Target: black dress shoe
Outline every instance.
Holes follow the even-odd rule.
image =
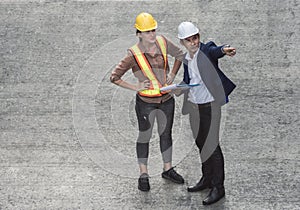
[[[210,188],[210,180],[206,179],[208,178],[202,177],[198,183],[194,186],[191,186],[187,188],[187,191],[190,192],[196,192],[201,191],[205,189]]]
[[[225,196],[225,191],[224,187],[213,187],[209,194],[203,201],[203,205],[209,205],[214,203],[218,201]]]

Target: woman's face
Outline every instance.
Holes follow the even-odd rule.
[[[154,29],[152,30],[139,33],[138,34],[139,38],[141,38],[143,42],[147,43],[148,44],[154,44],[156,41],[156,30]]]

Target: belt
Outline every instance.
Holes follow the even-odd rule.
[[[201,108],[210,107],[211,106],[211,102],[207,102],[209,103],[199,104],[198,103],[198,107]]]
[[[196,104],[189,101],[186,102],[188,103],[190,108],[197,110],[197,109],[202,108],[211,107],[211,102],[206,103],[202,104]]]

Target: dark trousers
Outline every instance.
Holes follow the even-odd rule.
[[[224,158],[219,143],[219,135],[221,115],[221,107],[215,103],[208,103],[206,104],[191,104],[190,117],[190,121],[193,134],[196,144],[199,149],[201,159],[202,163],[202,173],[204,177],[211,181],[212,186],[222,187],[224,184]]]
[[[138,161],[140,163],[147,165],[149,153],[149,142],[151,138],[152,134],[153,126],[155,118],[157,121],[158,131],[160,139],[160,150],[162,154],[162,158],[164,163],[172,162],[172,130],[174,113],[175,103],[174,97],[163,103],[147,103],[141,100],[137,94],[136,99],[136,104],[135,108],[138,122],[139,133],[136,145],[136,149]]]

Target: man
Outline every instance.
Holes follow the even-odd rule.
[[[236,86],[224,74],[218,66],[218,59],[223,57],[224,55],[233,56],[236,54],[236,49],[228,45],[216,46],[212,41],[205,44],[200,42],[200,37],[199,30],[192,22],[182,22],[178,28],[178,37],[181,43],[188,51],[183,62],[184,64],[184,74],[183,83],[190,84],[200,84],[185,91],[184,97],[183,114],[189,114],[190,121],[193,134],[196,144],[199,149],[202,163],[202,177],[196,185],[188,187],[188,192],[194,192],[203,190],[211,187],[211,189],[208,195],[203,201],[203,205],[208,205],[216,202],[225,196],[224,181],[224,160],[221,148],[219,144],[219,134],[221,114],[221,106],[228,102],[228,96]]]
[[[133,46],[128,50],[127,55],[123,58],[112,72],[110,79],[112,83],[131,90],[136,91],[136,103],[135,107],[139,130],[136,146],[136,150],[140,172],[140,176],[138,180],[138,189],[142,191],[149,191],[150,189],[148,170],[147,166],[149,153],[149,142],[151,138],[154,121],[156,118],[160,140],[160,149],[162,154],[163,164],[163,168],[162,177],[176,183],[181,184],[185,183],[183,177],[176,172],[172,166],[172,130],[175,104],[173,96],[168,92],[161,92],[160,88],[172,83],[181,65],[183,54],[182,50],[164,36],[156,36],[157,22],[151,14],[143,12],[139,14],[136,18],[135,26],[138,39],[138,43]],[[138,81],[133,83],[123,80],[122,77],[130,68]],[[169,68],[168,59],[168,55],[174,57],[175,61],[172,69]]]

